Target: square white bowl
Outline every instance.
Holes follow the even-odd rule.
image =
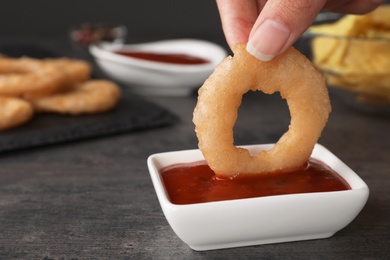
[[[161,207],[168,222],[178,237],[193,249],[198,251],[274,243],[325,238],[330,237],[350,223],[359,213],[367,201],[369,194],[368,186],[356,173],[322,145],[316,144],[311,157],[322,161],[338,173],[350,186],[352,190],[283,195],[192,204],[179,205],[171,203],[159,172],[163,167],[178,163],[187,163],[204,160],[202,153],[198,149],[163,153],[151,155],[147,162],[152,181]],[[243,146],[253,153],[257,153],[261,150],[271,148],[273,144]]]

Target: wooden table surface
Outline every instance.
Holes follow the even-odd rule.
[[[389,170],[390,148],[390,124],[389,117],[354,110],[332,94],[333,112],[319,142],[330,150],[360,175],[370,188],[370,196],[365,207],[353,222],[330,238],[326,239],[255,246],[201,252],[193,251],[174,234],[163,215],[151,182],[146,164],[147,157],[154,153],[197,148],[197,142],[192,121],[192,114],[196,101],[196,95],[188,97],[149,97],[148,99],[168,109],[180,117],[181,121],[173,126],[166,127],[18,151],[0,155],[0,259],[384,259],[390,255],[390,174]],[[289,121],[288,108],[278,96],[266,96],[260,93],[248,93],[244,97],[235,129],[235,144],[251,144],[275,142],[287,128]]]

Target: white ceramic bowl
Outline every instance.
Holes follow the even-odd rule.
[[[129,87],[132,92],[143,95],[154,95],[177,96],[189,95],[197,88],[201,86],[214,69],[227,55],[225,49],[218,45],[207,41],[192,39],[180,39],[176,40],[168,40],[138,44],[125,45],[107,44],[92,45],[89,49],[99,67],[111,78],[118,81]],[[113,52],[118,50],[146,52],[165,53],[185,54],[202,58],[209,60],[210,62],[205,64],[191,65],[184,65],[150,61],[124,56]]]
[[[307,193],[264,197],[193,204],[177,205],[170,202],[159,173],[161,168],[177,163],[188,163],[205,159],[199,150],[192,150],[169,152],[151,155],[148,159],[148,166],[153,184],[159,201],[165,216],[170,225],[179,238],[195,250],[207,250],[282,242],[325,238],[330,237],[338,231],[346,226],[357,216],[364,206],[368,198],[369,190],[366,184],[358,175],[323,146],[317,144],[314,149],[312,157],[320,160],[335,170],[351,186],[351,190],[328,192]],[[272,147],[272,144],[244,146],[253,153]]]

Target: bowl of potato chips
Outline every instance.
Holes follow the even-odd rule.
[[[302,40],[308,48],[308,55],[318,69],[322,71],[332,92],[336,93],[342,97],[351,104],[366,110],[389,113],[390,111],[390,5],[383,5],[372,12],[365,15],[344,15],[334,21],[316,24],[312,25],[303,36]]]

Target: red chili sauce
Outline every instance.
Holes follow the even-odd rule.
[[[126,56],[134,58],[147,60],[152,61],[167,63],[187,65],[204,64],[209,63],[210,61],[206,59],[189,55],[185,54],[171,53],[159,53],[147,52],[125,51],[115,51],[115,53]]]
[[[233,178],[218,178],[210,168],[205,161],[183,164],[176,164],[163,168],[160,173],[171,202],[175,204],[188,204],[237,199],[250,198],[266,196],[289,194],[334,191],[347,190],[351,189],[347,182],[333,170],[322,162],[311,158],[305,168],[300,170],[287,172],[277,172],[261,174],[241,174]]]

